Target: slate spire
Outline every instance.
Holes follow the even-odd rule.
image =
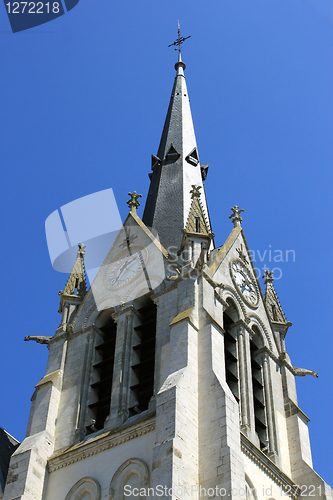
[[[186,225],[191,205],[191,189],[192,185],[203,187],[203,181],[206,177],[208,165],[200,165],[189,100],[184,71],[186,67],[179,50],[178,60],[175,65],[176,75],[171,95],[170,102],[158,150],[157,156],[152,155],[152,172],[149,176],[151,181],[142,221],[148,226],[157,230],[162,245],[168,250],[171,246],[179,248],[182,240],[182,230]],[[209,222],[209,216],[204,189],[202,189],[201,201],[205,217]]]

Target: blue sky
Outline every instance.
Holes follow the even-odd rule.
[[[127,214],[127,191],[137,190],[145,198],[149,186],[150,154],[156,154],[173,83],[176,54],[168,45],[174,41],[179,18],[184,36],[191,35],[183,50],[188,88],[201,163],[210,163],[210,168],[205,186],[216,245],[222,245],[233,227],[229,219],[230,207],[236,204],[244,208],[243,226],[248,243],[256,257],[255,267],[278,267],[281,278],[274,283],[287,318],[294,323],[287,335],[287,348],[294,365],[319,371],[319,378],[306,377],[297,379],[299,405],[311,420],[309,424],[315,470],[329,483],[333,484],[331,415],[332,411],[333,350],[331,324],[332,282],[331,238],[333,134],[333,0],[166,0],[124,0],[120,2],[81,0],[72,11],[49,23],[24,32],[11,33],[4,5],[0,5],[1,123],[2,285],[1,392],[0,425],[20,440],[24,438],[33,387],[44,374],[47,356],[47,346],[23,342],[25,335],[53,335],[60,321],[58,291],[64,288],[67,276],[52,269],[46,246],[44,220],[57,208],[77,198],[112,187],[123,220]],[[277,249],[282,251],[284,262],[273,262]],[[285,262],[286,250],[294,250],[295,257]]]

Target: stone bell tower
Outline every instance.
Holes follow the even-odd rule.
[[[61,322],[53,336],[26,338],[48,345],[49,357],[45,376],[37,384],[33,394],[26,438],[12,457],[3,500],[122,500],[127,498],[206,499],[277,500],[281,498],[309,498],[333,500],[333,490],[313,471],[307,417],[297,405],[295,376],[317,373],[294,367],[287,353],[285,339],[289,326],[274,289],[272,272],[266,271],[264,295],[257,278],[242,227],[242,209],[232,207],[232,230],[222,246],[215,248],[204,188],[208,166],[200,164],[180,50],[182,38],[178,35],[179,57],[168,111],[157,156],[153,155],[149,190],[142,221],[136,213],[140,195],[130,192],[129,213],[90,289],[86,290],[84,264],[85,247],[80,244],[74,268],[60,299]]]

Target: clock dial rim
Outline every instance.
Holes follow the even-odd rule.
[[[259,293],[256,281],[247,267],[239,258],[235,258],[230,261],[230,274],[234,285],[237,291],[241,296],[248,306],[255,308],[259,305]],[[241,288],[235,277],[236,273],[243,274],[239,271],[235,271],[233,267],[234,264],[238,264],[241,268],[247,279],[247,283],[251,284],[253,288],[253,292],[251,292],[255,294],[255,302],[251,302],[250,298],[247,296]]]
[[[139,258],[139,253],[143,254],[142,255],[143,261],[147,265],[148,256],[148,252],[146,248],[138,245],[135,245],[130,248],[130,251],[126,248],[114,256],[111,263],[108,264],[104,275],[104,282],[106,287],[110,290],[114,291],[122,288],[128,285],[133,283],[140,275],[141,277],[142,266],[134,271],[133,268],[131,271],[135,273],[129,278],[121,279],[121,276],[126,274],[130,269],[130,258],[132,254],[137,254],[136,260]],[[115,274],[115,282],[113,283],[110,282],[110,275]],[[126,259],[129,263],[126,267]],[[122,271],[120,267],[125,266]]]

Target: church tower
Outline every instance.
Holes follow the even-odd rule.
[[[289,326],[275,291],[272,272],[266,271],[264,293],[257,278],[242,226],[242,209],[235,205],[230,216],[232,229],[223,246],[216,249],[204,189],[208,166],[200,164],[180,50],[183,39],[178,35],[179,59],[175,66],[176,74],[158,153],[152,156],[149,191],[142,221],[137,214],[140,195],[129,192],[129,213],[90,288],[86,290],[84,256],[90,247],[79,246],[76,261],[64,291],[60,293],[61,322],[53,336],[25,338],[47,345],[49,352],[46,374],[37,384],[33,394],[26,438],[12,456],[3,500],[120,500],[138,498],[264,500],[308,498],[333,500],[333,490],[313,471],[307,417],[297,405],[295,377],[316,373],[293,366],[286,350],[285,340]]]

